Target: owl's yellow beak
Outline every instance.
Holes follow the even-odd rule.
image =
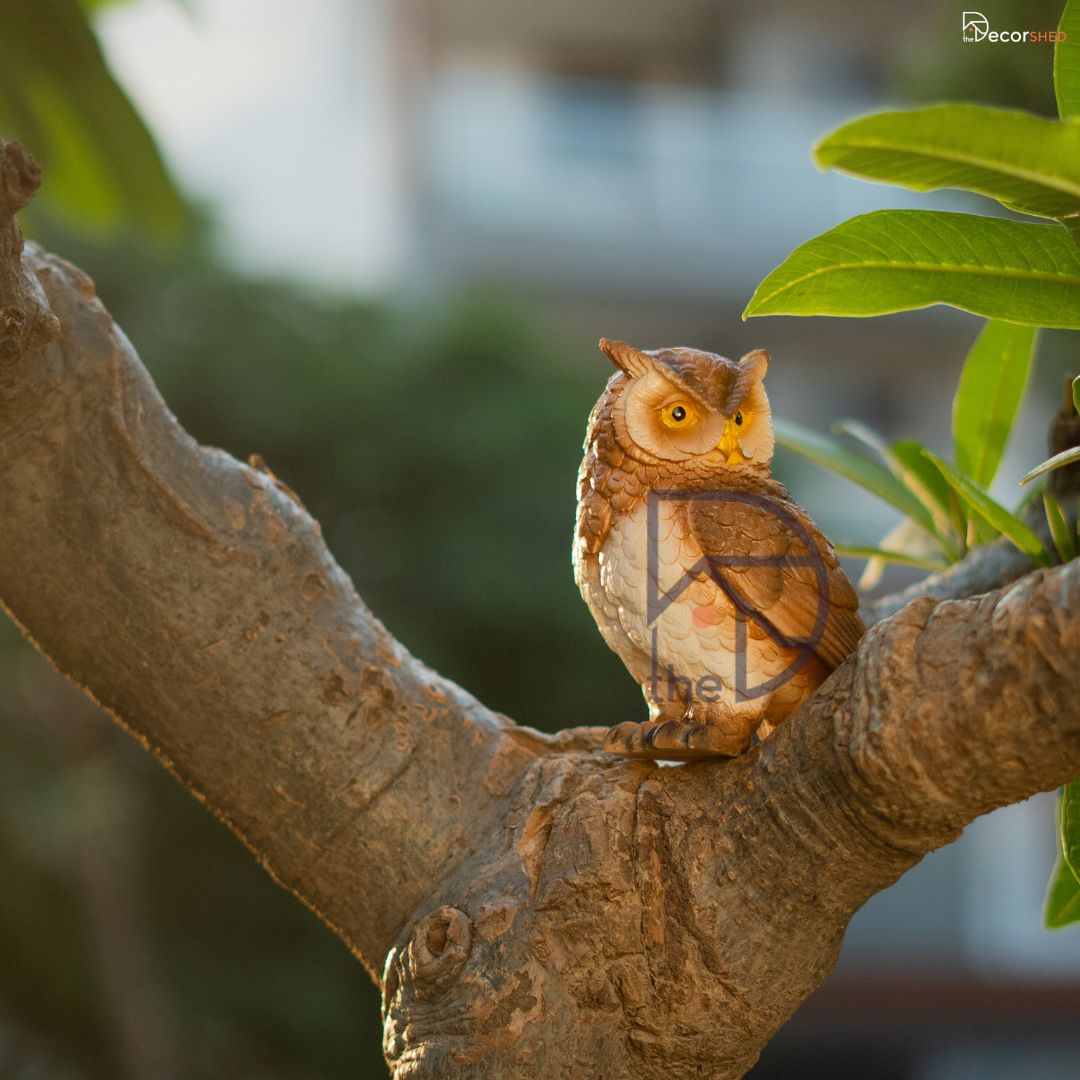
[[[740,430],[736,425],[733,418],[729,417],[726,421],[723,433],[716,449],[726,460],[728,464],[735,465],[743,463],[745,459],[739,441]]]

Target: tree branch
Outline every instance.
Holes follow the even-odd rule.
[[[851,913],[975,816],[1080,773],[1080,716],[1075,693],[1080,657],[1080,565],[1041,571],[1002,591],[964,601],[918,600],[877,626],[802,710],[752,752],[734,761],[669,769],[613,759],[598,750],[600,728],[577,728],[549,738],[499,717],[409,656],[362,604],[297,499],[269,475],[195,443],[179,427],[82,273],[33,247],[24,254],[12,214],[28,201],[37,177],[21,152],[9,145],[0,156],[0,594],[32,640],[240,834],[272,874],[318,911],[382,978],[386,1054],[399,1080],[439,1077],[739,1077],[768,1039],[833,967]]]
[[[216,449],[201,447],[178,426],[125,338],[94,295],[92,281],[74,267],[30,245],[20,268],[21,237],[11,215],[30,200],[39,174],[14,143],[0,157],[0,211],[5,210],[0,283],[0,506],[0,596],[10,613],[61,671],[88,692],[240,835],[273,876],[313,907],[375,972],[410,909],[469,846],[478,823],[498,808],[530,745],[504,720],[411,657],[367,610],[324,546],[318,526],[283,484]]]
[[[1003,537],[993,543],[974,547],[960,560],[945,570],[928,576],[898,591],[863,603],[859,611],[868,626],[894,615],[915,599],[929,597],[939,600],[963,598],[992,590],[1017,580],[1034,569],[1035,565],[1032,558]]]

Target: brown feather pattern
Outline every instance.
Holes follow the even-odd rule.
[[[682,347],[645,352],[621,342],[603,341],[602,348],[619,366],[590,414],[578,484],[578,510],[574,552],[575,577],[603,635],[642,686],[653,718],[693,742],[693,732],[723,730],[727,744],[746,747],[755,731],[764,736],[801,703],[856,646],[865,629],[858,615],[858,597],[839,565],[831,543],[770,473],[768,460],[734,457],[730,462],[713,452],[673,461],[662,446],[638,443],[617,420],[623,411],[619,398],[654,380],[656,372],[708,410],[730,418],[751,393],[756,412],[751,423],[768,425],[771,452],[771,419],[761,383],[769,357],[760,349],[735,362],[711,353]],[[661,585],[678,598],[650,624],[646,609],[648,494],[661,491],[687,494],[658,501],[656,546]],[[742,633],[746,674],[770,691],[739,700],[734,655]],[[699,757],[690,748],[673,754],[639,746],[640,738],[628,752],[635,756]],[[671,672],[671,687],[691,685],[691,692],[664,696],[657,680]],[[718,699],[693,690],[704,678],[725,691]]]

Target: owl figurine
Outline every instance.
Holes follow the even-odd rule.
[[[648,721],[619,723],[606,734],[605,750],[625,757],[679,760],[736,756],[748,749],[755,735],[765,738],[854,650],[864,630],[855,591],[840,568],[833,546],[769,471],[774,445],[770,408],[763,383],[770,356],[760,348],[737,361],[683,346],[644,352],[623,342],[602,339],[599,346],[617,368],[590,415],[578,483],[578,504],[573,556],[575,579],[603,637],[641,685],[650,711]]]

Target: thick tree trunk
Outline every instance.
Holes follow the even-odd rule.
[[[10,143],[0,155],[0,598],[30,639],[238,833],[265,867],[344,938],[383,989],[386,1055],[397,1077],[740,1077],[780,1025],[831,970],[851,914],[929,851],[956,838],[974,816],[1057,785],[1080,771],[1079,564],[1029,574],[1011,587],[968,600],[917,599],[879,624],[796,717],[742,759],[670,769],[613,759],[599,751],[600,728],[576,728],[552,737],[512,724],[412,658],[363,605],[296,497],[267,472],[195,443],[178,425],[81,271],[23,242],[13,219],[38,186],[37,169]]]

